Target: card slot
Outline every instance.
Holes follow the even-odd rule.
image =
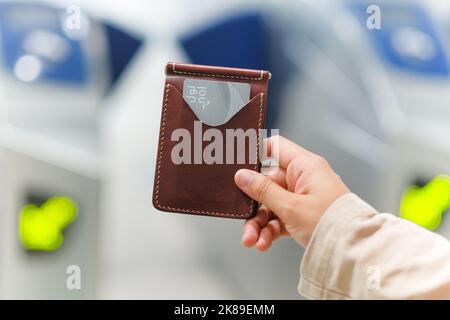
[[[235,171],[244,168],[259,171],[259,162],[251,163],[252,152],[248,151],[245,164],[238,164],[235,160],[234,164],[193,164],[194,158],[191,154],[191,164],[174,165],[171,158],[173,147],[180,142],[171,140],[171,135],[174,130],[180,128],[187,130],[195,140],[194,121],[198,119],[185,100],[180,92],[173,84],[166,84],[163,105],[161,127],[160,148],[158,152],[158,156],[153,200],[154,206],[160,210],[176,212],[218,216],[232,218],[248,218],[253,214],[257,204],[236,187],[233,178]],[[225,138],[226,129],[241,129],[246,130],[250,128],[261,129],[264,116],[265,93],[258,93],[231,119],[225,124],[214,128],[219,129]],[[259,142],[254,151],[258,158]],[[210,127],[203,123],[203,132]],[[176,194],[176,197],[166,196],[170,194]],[[223,189],[229,191],[224,193]],[[207,191],[204,186],[208,186]]]
[[[241,110],[240,110],[235,114],[227,121],[220,125],[215,126],[207,124],[202,122],[206,127],[219,127],[224,125],[230,122],[240,114],[246,111],[247,107],[254,104],[258,100],[258,106],[261,110],[264,102],[265,94],[263,93],[257,93],[243,106]],[[169,83],[165,86],[168,90],[168,95],[167,99],[168,99],[167,103],[170,104],[170,92],[178,96],[183,102],[183,106],[189,109],[189,110],[199,122],[201,120],[189,106],[188,102],[185,99],[182,93],[178,89],[177,87]],[[261,112],[262,114],[262,109]]]

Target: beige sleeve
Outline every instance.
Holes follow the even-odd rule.
[[[325,213],[318,224],[306,250],[300,269],[301,275],[298,290],[304,297],[315,299],[450,299],[450,243],[447,239],[391,214],[381,214],[359,198],[353,194],[346,194],[335,201]]]

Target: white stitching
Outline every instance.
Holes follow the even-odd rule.
[[[158,154],[157,171],[157,175],[155,197],[155,202],[157,206],[161,209],[177,210],[188,213],[208,214],[213,215],[221,215],[242,217],[242,214],[221,212],[206,211],[200,210],[192,210],[188,209],[171,207],[167,206],[162,206],[159,202],[160,172],[163,152],[165,129],[167,107],[170,85],[166,85],[166,91],[164,101],[162,117],[161,130],[161,137],[160,146]],[[263,94],[260,94],[260,105],[258,125],[258,135],[256,153],[256,163],[254,169],[256,171],[258,167],[258,160],[260,140],[259,133],[261,129],[262,124],[263,98]],[[249,208],[249,214],[251,214],[255,200],[252,199]]]
[[[166,114],[168,97],[170,87],[168,84],[164,103],[163,112],[163,116],[161,134],[161,140],[158,159],[157,174],[156,190],[155,195],[155,201],[157,205],[162,209],[178,210],[183,212],[190,213],[208,214],[215,215],[222,215],[237,216],[241,218],[242,214],[219,212],[206,211],[198,210],[194,210],[164,206],[160,205],[158,197],[159,197],[159,192],[160,172],[162,156],[164,136],[165,118]],[[263,96],[264,95],[260,94],[260,109],[258,127],[258,132],[260,131],[262,123],[262,112]],[[256,155],[257,159],[254,169],[255,171],[258,167],[259,140],[259,133],[258,136]],[[251,213],[255,201],[252,198],[249,208],[249,214]]]
[[[166,107],[168,102],[169,88],[170,88],[167,84],[166,88],[167,87],[164,99],[164,103],[162,116],[161,131],[161,135],[159,151],[158,155],[157,170],[158,174],[157,175],[156,188],[155,197],[155,201],[159,206],[159,199],[158,201],[159,194],[160,172],[161,165],[162,159],[162,153],[164,144],[165,130],[165,121],[167,109]]]
[[[259,78],[253,77],[255,78],[250,77],[236,76],[217,74],[199,73],[193,72],[179,71],[175,69],[175,63],[172,63],[173,68],[172,68],[174,73],[179,74],[190,75],[194,75],[210,77],[217,77],[228,78],[239,79],[250,80],[254,80],[258,81],[263,80],[263,75],[264,71],[262,69],[261,71],[261,75]]]

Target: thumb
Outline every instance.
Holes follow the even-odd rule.
[[[235,181],[238,187],[245,193],[253,199],[263,204],[278,216],[281,220],[285,221],[286,215],[290,212],[293,207],[294,195],[267,177],[255,171],[245,169],[241,169],[235,173]]]

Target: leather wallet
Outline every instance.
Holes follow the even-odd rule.
[[[235,184],[234,177],[236,171],[243,168],[260,171],[260,161],[259,156],[260,138],[259,133],[264,123],[268,84],[271,74],[267,71],[172,63],[167,63],[166,68],[166,76],[162,107],[158,150],[156,164],[153,194],[153,204],[156,209],[169,212],[240,219],[246,219],[254,215],[258,204],[241,191]],[[221,86],[228,85],[235,90],[247,93],[247,99],[241,101],[241,105],[236,113],[228,118],[222,123],[211,124],[199,118],[193,110],[185,96],[186,83],[196,83],[201,81]],[[203,136],[198,138],[198,129],[203,133],[213,127],[216,134],[221,133],[223,140],[223,158],[228,156],[232,161],[217,161],[213,163],[197,162],[193,161],[189,163],[174,163],[172,153],[181,140],[173,139],[174,130],[181,129],[185,133],[189,133],[191,137],[190,145],[193,150],[197,147],[202,153],[210,142]],[[245,161],[237,159],[237,152],[225,155],[227,150],[236,150],[236,146],[230,147],[230,140],[226,139],[228,129],[248,131],[253,128],[258,135],[256,144],[245,139]]]

